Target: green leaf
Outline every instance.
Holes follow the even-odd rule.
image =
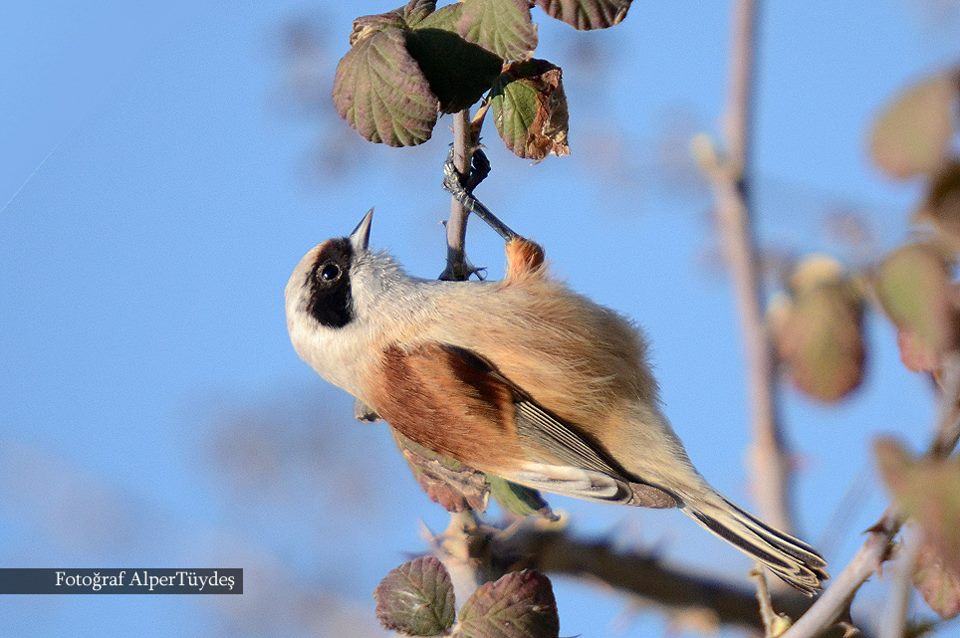
[[[875,442],[874,450],[881,476],[895,502],[904,514],[918,523],[925,538],[944,567],[956,574],[960,574],[960,483],[960,459],[955,457],[944,460],[918,459],[909,454],[897,440],[889,438],[881,438]]]
[[[351,46],[364,39],[382,31],[392,28],[404,29],[416,25],[433,14],[436,4],[434,0],[411,0],[407,5],[384,13],[368,15],[359,17],[354,20],[349,40]]]
[[[786,364],[789,376],[796,387],[810,397],[824,402],[836,401],[846,396],[859,386],[863,379],[865,355],[863,332],[863,301],[850,283],[838,277],[813,284],[807,282],[796,288],[795,296],[787,305],[783,317],[773,325],[773,334],[781,360]]]
[[[463,4],[457,1],[456,3],[445,6],[429,15],[414,26],[418,29],[439,29],[452,32],[457,32],[456,26],[461,19]]]
[[[487,92],[500,72],[503,60],[479,46],[467,42],[456,33],[436,28],[424,28],[420,27],[407,33],[406,44],[411,56],[416,60],[429,83],[431,90],[439,99],[441,111],[451,113],[468,108]]]
[[[927,348],[933,357],[952,347],[954,339],[954,312],[949,293],[950,274],[948,265],[940,251],[928,244],[912,244],[900,248],[887,256],[878,268],[875,284],[877,296],[885,312],[899,330],[909,332],[919,341],[912,345]]]
[[[566,23],[579,30],[587,30],[608,28],[621,22],[626,16],[631,4],[632,0],[537,0],[537,4],[550,16]]]
[[[435,0],[410,0],[404,10],[403,16],[405,22],[408,27],[414,27],[421,23],[430,16],[434,14],[436,4]]]
[[[448,631],[455,620],[454,592],[450,576],[440,561],[433,557],[421,557],[400,566],[388,573],[375,590],[376,614],[382,625],[388,629],[414,636],[438,636]]]
[[[489,483],[491,494],[504,509],[519,516],[526,516],[536,514],[555,521],[556,517],[547,503],[538,491],[516,484],[499,477],[487,474],[487,479]]]
[[[955,248],[960,248],[960,161],[953,160],[940,168],[932,178],[928,187],[928,191],[924,201],[914,215],[916,221],[932,223],[944,238]]]
[[[942,558],[936,548],[929,543],[925,543],[921,549],[914,571],[913,580],[915,586],[930,607],[934,611],[943,619],[948,620],[960,615],[960,574],[947,568],[944,564]]]
[[[462,607],[456,637],[461,638],[556,638],[559,634],[559,619],[551,584],[547,577],[535,571],[526,570],[509,573],[493,583],[486,583],[480,586]]]
[[[333,98],[338,114],[365,138],[373,142],[381,142],[391,146],[407,146],[419,144],[429,139],[437,119],[439,103],[419,65],[407,50],[404,31],[393,26],[359,39],[338,64],[334,83]]]
[[[921,174],[932,174],[944,160],[949,150],[952,136],[956,130],[956,118],[955,111],[960,93],[960,74],[954,69],[925,79],[904,91],[882,112],[875,122],[871,135],[871,154],[876,164],[889,175],[902,179]]]
[[[526,0],[464,0],[457,28],[458,33],[468,41],[477,44],[505,60],[523,60],[529,58],[537,44],[537,31],[530,14],[530,3]]]
[[[558,156],[568,155],[570,151],[567,141],[568,123],[567,104],[562,83],[562,72],[560,68],[546,61],[534,59],[512,65],[497,79],[492,92],[492,104],[495,126],[509,149],[521,158],[540,160],[552,153]]]

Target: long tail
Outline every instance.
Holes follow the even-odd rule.
[[[767,566],[776,576],[810,597],[821,588],[821,582],[829,577],[825,570],[826,562],[815,550],[805,543],[767,525],[714,492],[709,492],[704,495],[684,500],[682,510],[706,529]]]

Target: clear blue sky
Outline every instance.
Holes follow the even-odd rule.
[[[281,294],[291,267],[312,244],[349,231],[369,205],[377,206],[372,243],[395,253],[415,274],[434,276],[443,268],[442,228],[448,202],[438,185],[448,123],[423,148],[398,150],[366,144],[326,108],[296,108],[291,64],[282,52],[284,25],[305,18],[319,31],[318,51],[308,70],[328,83],[355,14],[389,10],[398,0],[372,2],[66,2],[8,2],[0,22],[0,566],[240,566],[248,569],[243,598],[127,597],[11,597],[0,600],[0,633],[15,635],[337,635],[377,635],[369,593],[388,570],[422,548],[418,519],[439,530],[447,517],[420,494],[383,427],[354,423],[348,398],[324,385],[294,354],[286,337]],[[729,286],[710,264],[709,195],[693,177],[686,154],[686,134],[716,130],[725,95],[728,29],[727,3],[637,2],[624,24],[608,32],[578,34],[537,14],[542,44],[537,54],[565,67],[573,156],[532,166],[506,154],[492,132],[487,138],[495,172],[479,192],[512,226],[544,243],[556,273],[576,288],[636,319],[648,332],[668,414],[702,472],[724,493],[749,507],[742,356]],[[888,183],[869,165],[863,140],[872,114],[906,82],[956,60],[960,15],[935,0],[770,4],[762,17],[755,154],[761,237],[773,247],[849,253],[823,230],[831,209],[860,210],[883,248],[902,240],[917,186]],[[918,446],[930,429],[931,395],[925,381],[901,369],[888,325],[872,317],[870,369],[864,389],[838,407],[823,408],[787,392],[784,413],[800,466],[797,501],[805,538],[827,550],[834,570],[845,563],[884,504],[869,463],[869,439],[877,432],[896,431]],[[571,512],[577,533],[614,532],[618,541],[661,549],[668,558],[705,570],[746,570],[747,562],[677,513],[620,509],[553,498],[553,504]],[[657,613],[621,618],[626,599],[557,578],[563,635],[663,635],[667,624]],[[501,271],[501,248],[492,233],[474,224],[468,246],[473,262]],[[860,481],[867,494],[837,530],[828,529],[845,492]],[[885,589],[869,588],[858,609],[865,614],[879,608]],[[591,63],[583,43],[599,47]]]

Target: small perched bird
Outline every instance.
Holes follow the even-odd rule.
[[[368,405],[404,436],[436,452],[524,486],[585,499],[651,507],[678,507],[703,527],[769,567],[782,580],[811,596],[827,577],[823,558],[807,544],[763,523],[719,495],[696,470],[660,408],[657,383],[648,364],[646,342],[637,328],[617,313],[595,303],[548,276],[541,246],[515,235],[507,243],[507,272],[503,281],[448,282],[409,277],[389,254],[368,249],[372,209],[349,237],[330,239],[312,248],[297,264],[285,289],[287,326],[295,351],[324,378]]]

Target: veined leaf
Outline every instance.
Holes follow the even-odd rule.
[[[390,27],[358,40],[337,66],[333,92],[334,103],[339,114],[366,139],[392,146],[407,146],[419,144],[429,139],[437,119],[439,103],[419,65],[407,50],[405,32],[400,28]]]
[[[475,43],[502,58],[509,61],[528,59],[537,45],[537,30],[532,21],[529,2],[525,0],[464,0],[459,21],[457,23],[457,32],[468,41]]]
[[[446,632],[453,624],[455,617],[453,586],[448,572],[439,560],[434,557],[421,557],[395,568],[381,581],[374,593],[377,617],[385,628],[413,636],[437,636]]]
[[[607,28],[616,25],[624,19],[630,7],[632,0],[537,0],[537,4],[550,16],[566,23],[579,30],[587,30]]]
[[[549,578],[531,569],[507,574],[495,582],[482,584],[464,604],[461,610],[456,638],[556,638],[559,634],[559,621],[555,600]]]

